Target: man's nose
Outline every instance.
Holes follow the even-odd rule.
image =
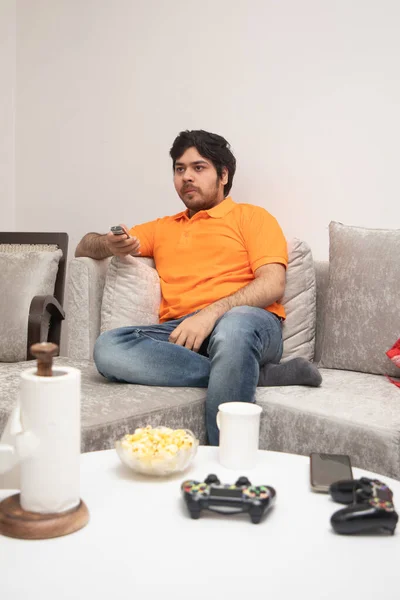
[[[191,181],[193,181],[193,173],[191,169],[186,169],[183,176],[183,180],[186,182]]]

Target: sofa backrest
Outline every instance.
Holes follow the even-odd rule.
[[[110,259],[98,260],[87,258],[75,258],[70,261],[68,280],[68,307],[67,311],[68,327],[68,338],[67,353],[70,358],[75,360],[92,359],[94,343],[100,333],[100,319],[102,298],[108,266]],[[315,262],[317,295],[316,343],[314,361],[318,363],[322,350],[324,317],[329,267],[328,262]],[[148,265],[150,260],[146,258]]]
[[[326,306],[329,275],[329,261],[314,261],[316,282],[316,305],[317,309],[316,314],[316,333],[314,357],[314,362],[317,363],[320,361],[322,353],[324,334],[324,326]]]
[[[100,333],[100,326],[101,306],[108,265],[111,259],[95,260],[90,258],[82,257],[72,259],[69,264],[68,275],[68,299],[66,315],[68,327],[67,355],[72,359],[78,360],[87,359],[92,360],[94,344]]]

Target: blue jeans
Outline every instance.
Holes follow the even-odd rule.
[[[112,381],[157,386],[169,386],[208,387],[206,407],[206,421],[208,440],[211,445],[218,445],[219,433],[216,423],[216,415],[220,404],[232,401],[255,402],[255,393],[259,377],[260,365],[279,362],[282,354],[282,340],[281,323],[275,315],[263,309],[249,306],[240,306],[230,310],[218,319],[212,333],[204,342],[198,353],[181,346],[168,342],[169,335],[187,316],[156,325],[123,327],[105,332],[97,339],[94,350],[94,359],[98,370],[103,376]]]

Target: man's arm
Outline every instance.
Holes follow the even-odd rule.
[[[81,240],[77,246],[75,253],[75,257],[88,257],[99,260],[112,256],[112,253],[108,246],[105,234],[91,233],[87,233]]]
[[[117,236],[110,232],[106,234],[89,233],[84,236],[77,246],[75,253],[75,257],[88,257],[99,260],[113,256],[125,256],[129,254],[136,256],[140,255],[140,241],[135,237],[131,237],[127,234]],[[126,226],[122,227],[127,231]]]
[[[286,270],[284,265],[276,263],[261,266],[254,273],[255,279],[251,282],[233,294],[217,301],[202,310],[213,315],[216,320],[232,308],[245,305],[264,308],[281,299],[284,293],[286,277]]]
[[[224,314],[232,308],[245,305],[264,308],[282,298],[285,287],[286,270],[283,264],[274,263],[259,267],[255,272],[255,279],[251,282],[236,292],[211,304],[196,314],[184,320],[171,334],[169,338],[170,342],[186,347],[197,352],[200,348],[202,343],[213,329],[217,320]]]

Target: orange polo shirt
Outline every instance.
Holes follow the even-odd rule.
[[[272,263],[279,263],[287,266],[287,244],[281,229],[275,218],[263,208],[248,204],[237,204],[228,196],[223,202],[209,210],[200,211],[189,219],[187,210],[180,213],[135,226],[129,232],[131,236],[136,236],[140,241],[141,256],[153,257],[160,279],[162,298],[160,309],[160,322],[179,318],[209,305],[216,301],[232,294],[245,286],[255,278],[254,273],[260,266]],[[283,306],[276,302],[265,308],[281,317],[285,317]]]

